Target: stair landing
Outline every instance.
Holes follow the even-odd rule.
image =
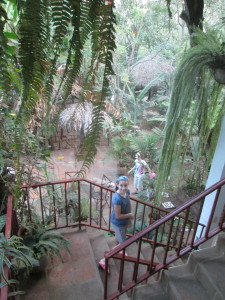
[[[64,251],[62,253],[64,264],[55,256],[52,263],[49,259],[45,273],[38,275],[31,275],[26,286],[26,295],[20,297],[24,300],[63,300],[98,300],[102,298],[103,294],[103,286],[98,273],[97,264],[93,256],[89,240],[85,230],[78,231],[74,229],[69,228],[61,231],[70,243],[70,247],[71,255]]]

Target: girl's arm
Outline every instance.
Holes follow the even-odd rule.
[[[129,175],[131,171],[132,172],[135,168],[136,166],[133,167],[133,168],[128,171],[128,173]]]
[[[132,213],[122,214],[121,213],[121,205],[114,205],[114,210],[116,218],[117,219],[129,219],[127,218],[131,219],[134,219],[134,217]]]
[[[151,170],[149,166],[148,165],[147,163],[146,166],[146,167],[150,175],[151,171]]]
[[[151,170],[149,166],[145,160],[142,160],[142,162],[145,168],[147,168],[147,169],[150,175],[151,171]]]

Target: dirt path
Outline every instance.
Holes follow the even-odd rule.
[[[103,174],[110,178],[114,183],[118,176],[117,161],[113,158],[108,156],[107,152],[109,148],[108,146],[99,146],[98,151],[93,163],[87,173],[85,177],[89,179],[98,183],[101,183],[102,178]],[[52,170],[50,167],[49,171],[54,174],[54,180],[58,180],[68,178],[69,174],[66,175],[66,172],[75,172],[79,170],[81,166],[82,162],[77,162],[74,156],[74,153],[72,149],[65,150],[55,150],[51,152],[51,160]],[[133,182],[133,178],[131,176],[130,181],[130,189],[132,189]]]

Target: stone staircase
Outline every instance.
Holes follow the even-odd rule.
[[[87,230],[89,238],[95,259],[97,264],[100,259],[104,257],[105,251],[109,251],[116,245],[116,241],[115,237],[107,237],[107,234],[99,230],[88,228]],[[120,260],[116,259],[110,261],[110,275],[108,278],[108,295],[110,295],[117,290],[119,274],[120,266]],[[134,268],[134,264],[130,262],[125,262],[123,284],[124,285],[132,281],[133,272]],[[149,243],[145,243],[142,245],[140,257],[141,259],[150,260],[152,251],[151,247]],[[127,255],[135,257],[137,256],[138,247],[136,243],[129,246],[126,250]],[[158,263],[164,254],[164,247],[157,247],[155,253],[154,261]],[[147,266],[139,265],[138,275],[146,274]],[[127,297],[131,297],[131,291],[128,291],[127,294],[122,294],[119,299],[127,299]],[[99,268],[99,273],[102,281],[104,285],[104,271]],[[183,264],[184,262],[180,259],[171,265],[171,266]],[[157,274],[148,280],[150,282],[156,282]],[[174,251],[170,251],[169,255],[174,254]]]
[[[145,300],[149,299],[154,300],[225,300],[225,233],[218,236],[214,246],[195,251],[191,253],[186,264],[170,268],[167,270],[163,270],[159,281],[154,283],[136,287],[131,298],[133,300]]]
[[[77,229],[68,228],[60,230],[70,242],[70,247],[71,255],[66,252],[62,252],[64,264],[57,258],[49,261],[44,273],[40,275],[32,275],[24,288],[27,294],[19,298],[25,300],[48,300],[52,299],[57,300],[98,300],[103,299],[104,288],[104,271],[98,267],[98,261],[104,257],[104,252],[113,248],[116,244],[115,237],[111,237],[106,233],[96,229],[88,228],[78,231]],[[190,257],[187,264],[183,264],[186,260],[180,259],[170,266],[168,270],[163,272],[160,281],[156,281],[156,276],[151,277],[148,281],[148,284],[143,283],[134,288],[132,295],[130,291],[120,296],[119,299],[150,299],[165,300],[190,299],[194,300],[209,299],[221,300],[223,295],[225,295],[225,276],[225,272],[224,243],[225,239],[224,236],[219,238],[215,247],[199,251],[195,251]],[[117,290],[120,262],[118,259],[110,260],[110,274],[108,278],[108,296]],[[132,281],[133,269],[133,264],[130,262],[125,262],[124,276],[123,285]],[[152,250],[149,244],[145,242],[142,246],[140,258],[150,260]],[[163,247],[156,247],[155,261],[160,261],[164,254]],[[127,248],[126,252],[130,256],[136,256],[137,250],[137,245],[133,244]],[[147,266],[139,265],[139,275],[146,273]],[[218,268],[219,271],[213,272],[214,268]],[[207,268],[211,271],[206,273]],[[219,266],[216,260],[219,259]],[[174,253],[170,251],[170,256]]]

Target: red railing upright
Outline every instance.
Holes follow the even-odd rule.
[[[14,233],[16,224],[14,219],[15,213],[13,213],[13,197],[11,193],[8,197],[7,202],[6,220],[5,231],[5,237],[10,238],[12,233]],[[7,300],[8,296],[8,285],[4,285],[0,290],[0,299],[3,300]],[[4,269],[4,274],[6,279],[10,278],[9,277],[9,269],[5,264]]]
[[[153,275],[159,272],[173,262],[197,247],[221,231],[225,229],[225,207],[221,212],[216,225],[214,223],[214,228],[211,228],[212,222],[214,216],[215,210],[221,189],[225,184],[225,178],[189,201],[175,209],[171,212],[159,219],[149,226],[126,241],[126,242],[105,254],[106,270],[110,262],[110,260],[116,257],[120,259],[120,271],[118,279],[118,289],[113,294],[109,295],[107,291],[109,273],[105,272],[105,284],[104,299],[115,299],[125,292],[131,289],[136,285],[147,279]],[[123,286],[124,266],[126,262],[126,258],[125,253],[126,249],[134,243],[138,244],[136,255],[131,255],[134,257],[133,272],[130,282]],[[212,206],[211,212],[208,218],[207,226],[205,228],[201,226],[201,233],[197,238],[196,234],[198,229],[199,232],[199,222],[206,195],[207,196],[216,191]],[[153,237],[153,242],[151,242],[151,253],[149,253],[149,260],[145,271],[139,272],[141,262],[140,254],[146,238],[150,233]],[[163,233],[165,248],[164,256],[158,264],[154,263],[155,259],[155,250],[157,246],[159,246],[158,240],[161,240],[161,236],[163,228],[168,228]],[[180,233],[176,240],[173,239],[173,228],[175,223],[180,215],[184,215],[182,221],[180,224]],[[194,207],[195,211],[195,223],[192,224],[191,233],[187,227],[189,217]],[[176,252],[171,256],[168,255],[171,243],[176,247]],[[122,256],[118,253],[122,251]],[[188,241],[186,235],[188,235]]]

